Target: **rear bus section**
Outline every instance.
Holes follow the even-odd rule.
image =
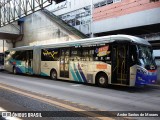
[[[5,58],[5,70],[6,70],[15,74],[20,73],[30,74],[34,74],[33,71],[33,50],[10,50],[12,51],[8,51],[8,53],[6,52],[7,54]]]

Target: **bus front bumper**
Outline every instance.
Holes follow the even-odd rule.
[[[157,82],[157,75],[155,74],[150,74],[152,75],[147,74],[137,73],[135,85],[139,86],[140,85],[154,84]]]

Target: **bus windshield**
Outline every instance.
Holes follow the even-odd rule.
[[[140,64],[144,66],[144,67],[152,65],[156,65],[155,64],[153,57],[152,50],[150,47],[146,46],[139,46],[139,60]]]

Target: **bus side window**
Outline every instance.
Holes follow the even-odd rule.
[[[13,53],[13,57],[12,55],[13,59],[18,60],[25,61],[26,59],[26,51],[16,51],[14,55]]]
[[[72,48],[71,51],[71,56],[70,60],[73,61],[80,61],[81,59],[81,48]]]
[[[85,61],[93,61],[94,51],[94,47],[84,47],[86,48],[82,48],[82,59]]]

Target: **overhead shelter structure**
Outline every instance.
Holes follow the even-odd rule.
[[[8,25],[12,26],[13,28],[13,22],[18,21],[22,18],[37,11],[41,9],[43,9],[48,6],[52,4],[53,1],[55,1],[57,3],[64,1],[64,0],[0,0],[0,27],[2,27]],[[18,25],[14,28],[17,29],[17,28],[19,29],[19,33],[8,33],[1,31],[0,32],[0,39],[5,40],[11,40],[14,44],[17,41],[21,40],[23,38],[23,34],[20,29]]]
[[[32,14],[32,13],[42,9],[42,12],[46,17],[47,18],[51,19],[58,27],[58,29],[64,29],[65,32],[66,30],[69,35],[70,33],[70,37],[72,36],[77,38],[78,39],[86,38],[89,36],[87,36],[73,27],[67,24],[55,15],[49,11],[48,11],[43,7],[49,6],[53,1],[56,3],[58,3],[66,0],[6,0],[1,0],[0,5],[0,27],[1,27],[5,26],[9,24],[11,26],[14,21],[18,21],[20,24],[24,22],[25,24],[25,19],[26,21],[28,16],[28,15]],[[26,33],[22,27],[23,31],[20,29],[19,28],[19,33],[17,32],[16,34],[12,35],[14,33],[8,33],[7,31],[7,34],[2,31],[0,31],[0,39],[11,40],[13,44],[23,39],[23,33],[24,31],[26,35]],[[33,23],[33,19],[35,18],[31,18]],[[21,27],[19,26],[17,25],[17,27]],[[58,33],[60,34],[59,30]],[[32,26],[27,26],[30,27]],[[26,15],[27,17],[25,17]],[[14,36],[16,37],[13,37]]]
[[[44,7],[48,6],[52,4],[52,0],[0,0],[0,27],[4,26],[13,22],[34,12],[44,8]]]

